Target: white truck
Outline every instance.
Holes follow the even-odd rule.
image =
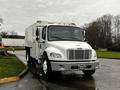
[[[90,76],[95,73],[95,71],[98,67],[99,69],[99,62],[97,59],[96,51],[91,47],[88,43],[84,42],[84,30],[83,30],[75,25],[74,23],[61,23],[42,21],[37,21],[37,22],[30,26],[25,30],[25,34],[26,52],[26,59],[28,63],[28,66],[33,73],[42,77],[48,78],[49,77],[50,77],[52,72],[55,71],[83,71],[84,75]]]

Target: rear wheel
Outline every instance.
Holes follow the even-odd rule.
[[[36,63],[33,59],[32,61],[32,58],[30,56],[30,50],[31,49],[27,48],[26,53],[26,57],[27,65],[32,74],[36,75],[36,65],[35,67]]]
[[[26,47],[25,46],[26,52],[26,59],[28,62],[30,55],[30,48]]]
[[[95,70],[84,70],[83,72],[85,76],[90,76],[94,74],[95,72]]]
[[[29,51],[26,55],[26,61],[28,62],[30,58],[30,56]]]
[[[27,66],[30,67],[31,67],[32,63],[32,61],[30,57],[30,50],[27,50],[26,52],[26,56]]]

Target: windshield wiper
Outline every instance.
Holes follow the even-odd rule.
[[[56,42],[56,40],[60,41],[60,40],[73,41],[83,41],[78,38],[74,37],[62,38],[57,36],[53,36],[52,35],[51,40],[55,40]]]
[[[82,41],[84,40],[74,37],[69,37],[67,38],[71,38],[69,39],[76,41],[74,40],[78,41]]]
[[[66,39],[56,36],[52,36],[51,39],[54,39],[52,38],[59,40],[64,40]]]

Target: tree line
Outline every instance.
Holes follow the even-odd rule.
[[[2,31],[1,30],[0,35],[2,38],[6,38],[19,39],[24,39],[26,37],[24,36],[18,35],[18,33],[14,31],[9,32],[7,31]]]
[[[103,48],[107,48],[105,49],[111,50],[120,51],[120,15],[115,16],[108,14],[107,14],[103,16],[98,18],[94,21],[88,24],[85,24],[83,27],[84,30],[86,30],[86,39],[89,44],[91,44],[92,47],[96,49]]]

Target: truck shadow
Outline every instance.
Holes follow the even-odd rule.
[[[85,77],[84,75],[80,74],[73,73],[65,74],[67,73],[63,74],[65,73],[59,74],[58,73],[54,74],[54,78],[53,76],[50,80],[47,80],[39,79],[40,82],[44,88],[43,90],[45,89],[46,90],[96,90],[95,81],[94,77],[90,76],[92,77]],[[98,88],[97,90],[99,90]]]

